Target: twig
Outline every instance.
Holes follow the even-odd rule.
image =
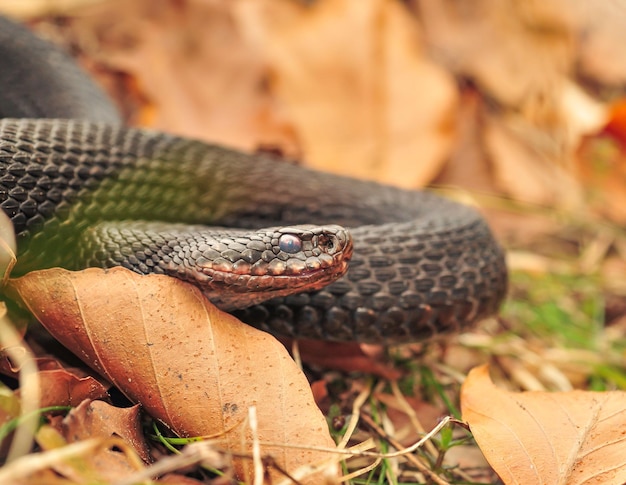
[[[370,416],[366,414],[362,414],[361,419],[373,429],[380,437],[388,442],[398,450],[398,452],[386,454],[386,456],[392,455],[396,456],[401,455],[405,457],[410,462],[422,473],[436,483],[440,485],[449,485],[449,483],[438,476],[426,466],[417,458],[411,452],[423,445],[428,440],[442,429],[452,418],[448,417],[444,418],[440,423],[417,443],[408,448],[404,448],[402,444],[386,433],[378,424],[374,422]]]

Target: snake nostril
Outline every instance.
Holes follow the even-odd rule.
[[[336,253],[339,249],[339,245],[336,236],[332,235],[321,235],[318,240],[318,244],[321,250],[327,254],[331,255]]]

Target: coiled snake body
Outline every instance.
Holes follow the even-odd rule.
[[[63,53],[10,22],[0,19],[0,55],[3,61],[0,83],[0,165],[0,206],[13,222],[18,240],[18,274],[34,269],[55,266],[70,267],[123,265],[141,273],[165,273],[197,283],[211,300],[248,323],[276,333],[305,338],[389,343],[421,340],[459,330],[496,311],[505,294],[507,278],[503,254],[482,217],[475,210],[425,192],[404,190],[313,171],[269,159],[165,134],[122,127],[109,101]]]

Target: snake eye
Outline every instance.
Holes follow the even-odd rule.
[[[302,242],[300,238],[292,234],[282,234],[279,239],[278,245],[280,250],[290,254],[296,253],[302,250]]]

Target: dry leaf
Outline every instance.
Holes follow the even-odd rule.
[[[394,380],[401,378],[401,372],[385,360],[385,347],[378,345],[361,344],[354,342],[331,342],[316,340],[298,340],[298,356],[301,361],[310,365],[349,372],[358,372],[376,375],[388,380]],[[293,341],[287,338],[279,338],[289,349]]]
[[[573,9],[568,8],[572,0],[552,0],[545,2],[518,2],[514,0],[476,0],[470,3],[460,3],[453,0],[442,0],[435,2],[421,1],[419,12],[422,18],[425,34],[442,61],[453,71],[471,79],[487,93],[507,106],[523,106],[530,109],[535,102],[542,102],[536,97],[543,92],[552,92],[555,82],[559,82],[567,76],[574,57],[574,35],[573,30],[576,25],[576,16]],[[544,99],[544,103],[548,109],[555,100]],[[548,116],[541,121],[547,121],[553,116],[547,111],[539,113]]]
[[[82,369],[66,367],[58,360],[49,356],[43,356],[34,359],[38,370],[38,380],[41,392],[40,407],[57,406],[76,406],[85,399],[99,399],[108,397],[106,384],[87,374]],[[4,356],[0,361],[0,373],[17,379],[21,370],[20,366],[15,366],[8,357]],[[31,347],[35,355],[41,355],[41,349]]]
[[[140,458],[130,459],[134,455],[130,450],[130,446],[124,444],[118,437],[110,440],[109,446],[103,446],[88,450],[69,459],[60,459],[52,460],[48,465],[56,474],[73,483],[113,483],[124,478],[142,466]],[[37,431],[36,440],[42,450],[52,453],[56,451],[61,452],[68,449],[69,442],[80,442],[80,436],[70,437],[49,425],[44,425]],[[94,436],[83,436],[82,444],[87,443],[89,438],[101,439],[102,444],[107,441],[102,437],[110,438],[110,434],[95,430]],[[33,474],[30,483],[44,483],[37,474]],[[127,448],[125,453],[120,448],[114,445]],[[84,408],[89,406],[88,402]]]
[[[494,175],[498,185],[516,199],[536,204],[554,205],[555,204],[571,208],[579,207],[582,202],[581,188],[571,171],[555,161],[561,158],[557,153],[558,148],[537,149],[540,141],[529,142],[528,138],[534,135],[528,131],[522,134],[525,128],[532,128],[516,116],[509,119],[489,116],[485,118],[485,123],[483,135],[484,143],[492,159]]]
[[[139,113],[129,113],[132,124],[147,124],[152,128],[224,144],[251,151],[259,145],[280,145],[286,153],[295,153],[293,135],[265,88],[266,68],[263,54],[257,45],[247,42],[236,17],[231,2],[211,1],[176,2],[159,0],[126,2],[117,0],[83,8],[80,12],[72,11],[69,26],[60,37],[81,49],[90,62],[112,73],[123,73],[127,81],[122,90],[132,87],[145,106]],[[121,108],[126,110],[128,104],[122,93]]]
[[[103,401],[95,401],[85,400],[78,406],[72,409],[68,415],[61,421],[62,432],[66,440],[70,443],[84,439],[99,437],[108,438],[112,436],[118,436],[134,448],[138,455],[146,462],[151,461],[147,444],[144,439],[141,428],[139,405],[126,408],[115,407]]]
[[[306,6],[287,1],[242,1],[237,11],[246,35],[267,55],[276,96],[284,103],[301,141],[308,164],[319,169],[410,187],[422,186],[432,180],[438,172],[450,150],[453,137],[453,112],[458,102],[453,78],[426,57],[417,24],[402,5],[392,0],[325,0]]]
[[[581,2],[557,0],[546,2],[528,2],[480,0],[468,4],[443,0],[436,2],[419,2],[425,33],[434,50],[452,72],[471,80],[483,97],[491,101],[482,106],[483,113],[474,120],[481,129],[473,142],[490,162],[496,189],[516,199],[534,203],[579,209],[582,202],[581,188],[574,172],[575,155],[583,137],[597,131],[606,121],[606,109],[570,79],[575,66],[578,43],[574,42],[584,29],[587,10]],[[457,177],[454,181],[466,186],[464,180]],[[484,190],[480,185],[471,187]]]
[[[622,225],[626,224],[626,99],[621,98],[614,101],[610,107],[608,120],[602,131],[602,135],[590,138],[581,146],[577,160],[577,175],[585,187],[588,193],[588,203],[596,213]],[[606,137],[611,137],[612,143]]]
[[[609,2],[590,2],[582,0],[568,1],[568,9],[574,7],[584,24],[584,42],[580,42],[577,63],[578,74],[598,84],[621,88],[626,80],[626,52],[623,48],[626,38],[626,31],[624,27],[626,23],[626,3],[622,0],[616,0]]]
[[[593,392],[577,391],[549,393],[545,392],[509,392],[497,388],[490,380],[487,365],[471,370],[462,388],[461,403],[463,419],[468,422],[475,438],[488,461],[506,484],[561,484],[566,485],[583,484],[622,485],[626,480],[626,392]]]
[[[183,436],[211,435],[220,438],[222,445],[238,452],[249,453],[254,433],[258,434],[262,453],[272,455],[283,468],[291,470],[307,463],[318,463],[332,458],[328,453],[288,449],[287,445],[334,447],[324,418],[314,403],[307,381],[281,344],[272,337],[248,326],[214,308],[194,286],[163,276],[141,276],[120,268],[105,271],[93,268],[80,272],[53,269],[31,273],[10,283],[10,288],[57,339],[112,382],[134,402],[140,402],[148,412]],[[250,460],[238,460],[235,466],[241,479],[251,480],[252,467]],[[252,432],[248,420],[248,409],[256,405],[259,428]],[[310,478],[310,483],[319,483],[320,476]]]
[[[92,376],[77,376],[72,370],[62,369],[55,369],[53,370],[44,370],[40,371],[39,375],[42,399],[40,403],[40,407],[53,406],[60,406],[64,405],[75,406],[85,399],[100,399],[108,396],[107,389]]]
[[[496,190],[492,167],[486,154],[484,144],[480,142],[483,128],[483,124],[479,122],[484,102],[479,93],[467,88],[462,94],[456,116],[456,140],[452,151],[446,165],[434,181],[434,185],[442,185],[458,187],[474,192],[490,193]]]
[[[74,483],[113,483],[124,478],[137,470],[142,461],[137,458],[134,462],[128,455],[111,446],[99,448],[75,457],[71,460],[59,460],[50,464],[50,468],[58,475]],[[37,442],[44,451],[60,450],[67,446],[69,442],[59,431],[50,426],[45,425],[37,432]],[[32,483],[39,483],[39,478],[35,475]],[[103,435],[95,435],[91,437],[100,437]],[[76,443],[80,439],[74,439]]]
[[[85,7],[90,4],[100,3],[104,0],[55,0],[51,2],[50,0],[2,0],[1,11],[7,15],[19,18],[30,18],[40,16],[52,15],[62,13],[66,13],[71,10]]]
[[[177,474],[167,474],[161,478],[157,481],[158,483],[174,485],[202,485],[206,483],[183,475]],[[219,482],[215,485],[220,485]],[[223,484],[226,485],[226,482]]]

